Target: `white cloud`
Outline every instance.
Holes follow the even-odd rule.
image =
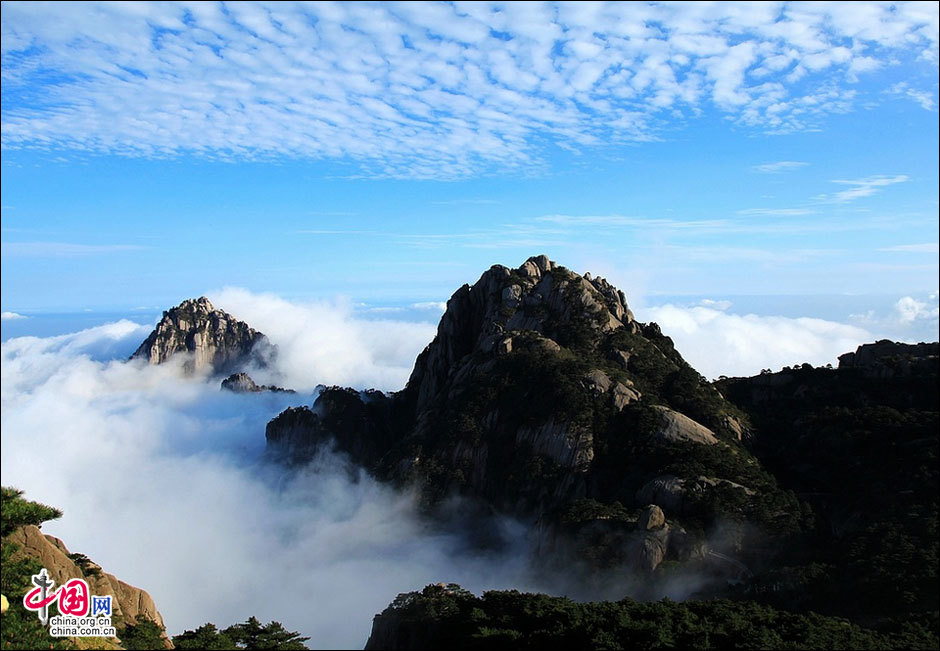
[[[906,296],[899,299],[895,305],[895,312],[899,320],[904,324],[909,324],[919,320],[925,320],[932,319],[936,321],[940,313],[940,308],[935,306],[931,307],[927,301],[920,301],[910,296]],[[936,303],[936,298],[934,295],[933,302]]]
[[[142,326],[124,323],[51,339],[21,338],[2,343],[2,484],[19,486],[29,497],[61,507],[65,517],[45,525],[43,531],[64,538],[71,551],[85,553],[125,581],[150,591],[172,635],[211,621],[222,627],[254,615],[264,621],[275,620],[310,637],[317,648],[362,648],[374,617],[399,593],[439,581],[457,581],[474,589],[519,587],[538,588],[526,578],[522,557],[514,547],[488,554],[466,551],[465,541],[445,526],[432,530],[421,520],[411,496],[394,492],[361,473],[348,473],[345,460],[327,455],[299,475],[259,464],[266,422],[290,403],[310,402],[308,397],[279,394],[239,395],[220,391],[216,381],[181,377],[179,366],[126,363],[121,359],[140,339]],[[111,347],[117,336],[125,348],[115,361],[95,361],[87,352]],[[505,522],[511,542],[516,541],[512,522]]]
[[[833,183],[851,186],[847,189],[837,192],[831,195],[827,194],[817,196],[818,201],[829,203],[846,203],[861,198],[870,196],[880,191],[883,187],[908,181],[909,177],[905,175],[888,176],[878,175],[856,180],[832,180]]]
[[[907,82],[899,82],[884,92],[891,95],[907,99],[915,102],[925,110],[931,111],[936,110],[937,104],[932,91],[914,88]]]
[[[778,209],[755,208],[751,209],[738,210],[738,214],[744,215],[763,216],[800,216],[812,214],[816,211],[806,208],[784,208]]]
[[[902,245],[897,245],[889,247],[881,248],[878,250],[888,252],[899,252],[922,253],[936,253],[940,252],[940,244],[935,242],[933,243],[925,243]]]
[[[446,311],[447,303],[444,301],[430,301],[428,302],[420,302],[412,304],[412,307],[416,309],[427,310],[432,310],[442,312]]]
[[[938,293],[935,291],[930,293],[916,294],[903,296],[890,304],[880,305],[863,313],[850,315],[850,320],[876,334],[875,339],[888,339],[911,342],[928,341],[937,341],[940,325],[940,302],[938,302]]]
[[[810,165],[806,162],[794,161],[777,161],[779,162],[766,163],[754,166],[752,170],[762,173],[773,174],[795,170]]]
[[[836,362],[839,355],[856,349],[859,344],[874,341],[873,335],[861,327],[815,318],[793,318],[778,316],[739,315],[708,307],[696,307],[686,308],[669,304],[660,306],[637,309],[637,319],[656,321],[674,341],[678,350],[690,364],[710,380],[722,375],[733,376],[751,376],[766,368],[777,370],[783,367],[806,362],[817,366]]]
[[[937,7],[859,5],[855,16],[836,5],[813,6],[718,3],[707,6],[631,3],[577,6],[536,3],[490,4],[237,3],[67,4],[53,11],[43,4],[8,2],[2,11],[3,145],[159,157],[190,153],[218,158],[339,158],[354,161],[364,174],[453,178],[496,168],[536,168],[545,160],[545,141],[576,149],[607,143],[654,140],[657,121],[678,113],[691,119],[714,107],[738,123],[774,132],[812,128],[828,114],[849,111],[856,103],[858,77],[902,60],[929,67],[928,78],[937,59]],[[911,83],[897,91],[924,104],[933,89]]]
[[[10,311],[4,311],[0,316],[0,320],[16,320],[25,319],[29,317]]]
[[[700,306],[726,312],[733,304],[730,300],[724,300],[702,299],[699,303]]]
[[[386,390],[398,390],[404,387],[418,353],[430,342],[436,331],[435,324],[359,318],[355,314],[353,305],[345,301],[302,303],[290,303],[272,294],[254,294],[243,289],[228,288],[208,295],[214,304],[267,335],[279,348],[278,377],[259,371],[257,381],[280,383],[289,388],[311,390],[319,384],[334,384]]]

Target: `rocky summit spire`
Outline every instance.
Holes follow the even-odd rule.
[[[216,309],[205,296],[195,299],[189,299],[163,313],[162,319],[130,359],[144,358],[151,364],[162,364],[178,353],[188,353],[192,357],[185,362],[185,367],[189,373],[202,371],[207,368],[214,374],[228,373],[242,369],[250,364],[265,366],[276,350],[266,336],[221,310]]]
[[[553,348],[574,346],[578,339],[595,341],[620,328],[636,333],[639,328],[622,292],[600,277],[594,278],[589,272],[581,276],[540,255],[531,257],[515,270],[495,264],[472,286],[464,285],[449,300],[434,340],[419,358],[407,386],[418,392],[418,409],[425,407],[437,396],[451,371],[466,356],[475,353],[508,352],[512,350],[514,337],[527,333],[540,336],[542,346]]]

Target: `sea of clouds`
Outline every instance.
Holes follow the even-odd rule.
[[[418,515],[413,497],[379,484],[338,456],[327,452],[302,472],[292,473],[262,463],[265,423],[287,406],[312,403],[318,383],[393,390],[403,388],[418,353],[434,337],[434,324],[367,317],[346,301],[296,303],[239,289],[226,289],[209,295],[215,304],[267,334],[280,349],[278,367],[258,381],[273,379],[299,393],[239,395],[220,391],[217,378],[183,376],[179,363],[156,366],[126,361],[153,326],[124,320],[62,336],[13,338],[3,342],[0,405],[2,483],[24,489],[28,497],[61,507],[64,517],[43,527],[124,580],[151,592],[172,634],[211,621],[222,627],[254,615],[265,621],[275,619],[311,638],[311,647],[362,648],[374,617],[398,594],[438,581],[459,583],[469,589],[513,588],[567,592],[566,588],[533,581],[526,565],[524,532],[528,523],[497,522],[504,546],[482,552],[467,544],[458,525],[432,525]],[[690,362],[708,376],[748,374],[801,361],[822,364],[874,337],[875,316],[860,325],[807,318],[766,317],[735,314],[724,303],[706,302],[695,306],[663,305],[639,310],[638,319],[658,321]],[[906,296],[897,303],[897,319],[935,328],[937,312],[933,304]]]
[[[125,361],[152,327],[123,321],[61,337],[12,339],[2,344],[2,483],[26,490],[27,497],[56,505],[66,513],[61,520],[44,525],[44,531],[64,539],[71,550],[84,553],[124,580],[147,589],[157,602],[171,634],[211,621],[223,627],[254,615],[265,621],[274,619],[311,637],[312,647],[362,648],[373,619],[397,594],[438,581],[455,581],[474,589],[525,585],[523,556],[510,547],[498,554],[470,551],[461,536],[446,527],[433,528],[418,516],[413,497],[382,486],[335,455],[325,454],[303,472],[289,474],[260,463],[266,422],[290,404],[311,404],[312,393],[240,395],[220,391],[217,379],[183,376],[179,363],[157,366]],[[415,340],[414,350],[396,355],[387,324],[374,322],[372,336],[325,338],[327,351],[302,358],[310,368],[283,375],[301,388],[313,375],[328,383],[354,380],[374,384],[403,383],[415,351],[427,342]],[[305,323],[319,322],[321,336],[327,324],[339,325],[346,308],[313,307],[298,316]],[[292,353],[291,329],[270,328],[283,353]],[[358,353],[372,360],[371,376],[355,361]],[[343,369],[340,355],[349,354],[354,365]],[[257,306],[262,312],[272,299],[258,296]],[[513,544],[513,532],[507,523],[507,544]],[[358,324],[351,319],[345,323],[353,334]]]

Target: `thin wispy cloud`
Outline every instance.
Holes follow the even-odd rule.
[[[296,231],[297,234],[316,235],[383,235],[386,234],[380,231],[364,230],[329,229],[305,229]]]
[[[926,253],[940,253],[940,244],[935,242],[933,243],[924,243],[889,246],[891,247],[880,248],[879,251],[888,252]]]
[[[139,251],[148,248],[139,245],[121,244],[95,245],[60,242],[2,242],[0,246],[0,254],[4,257],[55,257],[55,258],[88,256]]]
[[[933,111],[937,109],[937,104],[932,91],[914,88],[907,82],[899,82],[886,91],[887,94],[897,97],[907,99],[916,103],[921,106],[924,110]]]
[[[703,219],[697,220],[688,220],[634,216],[608,215],[546,215],[534,218],[535,222],[555,224],[568,227],[614,227],[655,228],[673,230],[708,230],[721,229],[729,224],[726,220]]]
[[[782,208],[778,209],[758,208],[741,210],[736,214],[755,216],[802,216],[812,214],[816,211],[806,208]]]
[[[286,157],[347,160],[352,174],[418,178],[457,178],[494,170],[537,169],[545,162],[548,143],[573,151],[656,139],[662,118],[689,119],[716,110],[735,123],[760,132],[782,132],[818,128],[828,115],[852,110],[861,95],[856,82],[874,70],[906,61],[933,67],[938,59],[938,12],[935,4],[866,5],[864,13],[851,3],[816,4],[476,3],[276,3],[111,3],[48,5],[5,2],[2,21],[2,146],[160,157],[188,154],[234,160]],[[915,87],[913,80],[903,94],[933,94],[933,86]]]
[[[692,261],[723,264],[729,260],[744,261],[763,264],[780,264],[787,265],[797,262],[829,257],[839,251],[831,249],[811,249],[805,248],[783,249],[771,249],[752,247],[726,246],[700,246],[675,244],[662,246],[661,251],[672,259],[681,262]]]
[[[766,163],[754,166],[752,169],[757,172],[768,174],[775,174],[795,170],[810,165],[806,162],[796,161],[777,161],[779,162]]]
[[[4,311],[0,316],[0,320],[6,321],[15,320],[20,320],[29,318],[25,316],[11,311]]]
[[[906,175],[886,176],[880,175],[854,180],[832,180],[833,183],[850,186],[846,189],[832,194],[821,194],[815,199],[824,203],[846,203],[875,194],[885,187],[891,185],[906,182],[910,178]]]
[[[443,301],[427,301],[423,302],[412,303],[411,307],[415,309],[440,311],[441,312],[446,310],[447,303]]]

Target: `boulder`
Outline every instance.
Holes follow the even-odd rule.
[[[587,388],[595,395],[599,395],[605,393],[610,390],[612,383],[608,375],[599,369],[595,369],[584,375],[584,381]]]
[[[657,504],[648,504],[641,513],[638,523],[639,530],[649,530],[658,529],[666,524],[666,520],[662,510]]]
[[[622,383],[618,382],[614,384],[611,392],[613,403],[617,411],[621,411],[626,406],[632,402],[639,400],[642,394],[637,390],[630,387]]]
[[[660,421],[658,428],[654,433],[654,438],[664,442],[692,442],[707,445],[713,445],[718,443],[718,439],[710,429],[688,417],[676,411],[664,406],[654,406],[653,408],[659,413]]]

